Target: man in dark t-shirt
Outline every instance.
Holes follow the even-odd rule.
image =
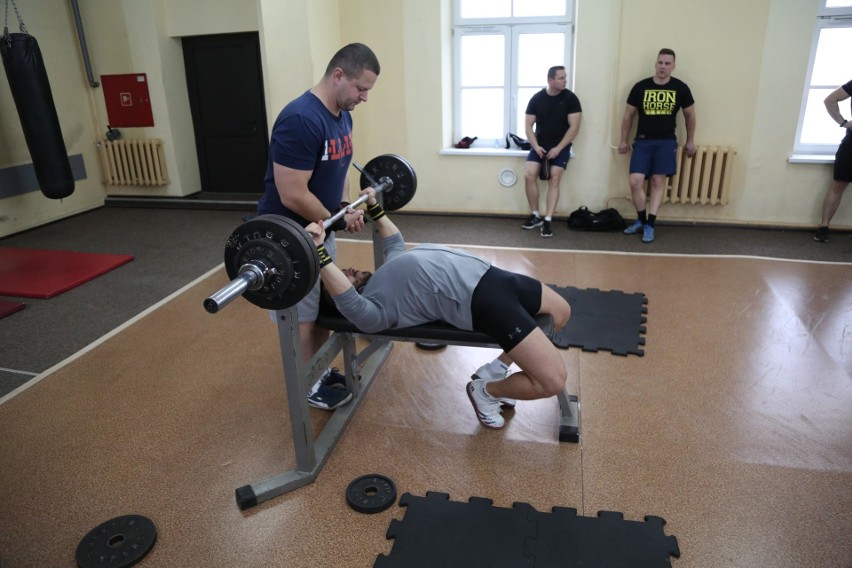
[[[837,88],[823,100],[828,113],[844,131],[844,137],[841,141],[835,156],[833,176],[833,180],[824,198],[821,221],[814,238],[817,242],[827,242],[829,230],[828,225],[839,206],[844,192],[852,180],[852,119],[845,119],[840,111],[839,102],[848,99],[852,94],[852,79],[845,84]]]
[[[531,213],[529,219],[521,226],[525,229],[532,229],[540,226],[541,237],[552,237],[551,222],[558,201],[560,181],[571,155],[572,142],[579,132],[582,111],[580,101],[574,93],[566,88],[567,78],[564,66],[554,66],[549,69],[547,78],[548,86],[532,96],[527,106],[525,114],[525,132],[531,146],[525,165],[525,189]],[[545,214],[542,219],[539,210],[539,194],[538,181],[539,177],[548,181],[548,190]]]
[[[365,44],[351,43],[338,50],[329,62],[324,75],[316,85],[285,106],[275,121],[271,134],[264,194],[258,202],[257,214],[273,214],[285,216],[305,226],[318,219],[328,219],[343,206],[341,202],[348,199],[348,172],[353,152],[351,111],[359,104],[366,101],[380,74],[380,65],[374,52]],[[320,298],[320,287],[318,282],[297,305],[301,352],[304,362],[309,361],[329,336],[329,332],[316,324]],[[353,396],[343,388],[345,378],[332,368],[310,390],[307,401],[314,407],[332,409],[347,403]],[[335,230],[358,231],[364,228],[363,211],[350,210],[332,226],[325,246],[332,258],[336,256],[334,234]]]
[[[638,124],[630,163],[629,184],[638,219],[625,230],[625,234],[641,233],[643,243],[653,242],[656,216],[662,201],[667,177],[676,174],[677,141],[676,136],[676,115],[681,108],[685,118],[687,137],[685,147],[687,156],[691,158],[695,153],[694,137],[696,121],[693,97],[689,88],[685,83],[671,76],[675,66],[675,54],[673,50],[664,48],[659,52],[655,66],[655,75],[635,84],[629,94],[622,124],[619,151],[622,155],[631,150],[627,140],[635,117],[638,113]],[[645,178],[651,177],[651,192],[646,211]]]

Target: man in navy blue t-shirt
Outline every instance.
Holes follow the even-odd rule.
[[[349,195],[348,174],[353,152],[351,111],[360,103],[367,101],[369,92],[376,83],[380,70],[378,59],[368,46],[357,42],[343,47],[332,57],[321,80],[312,88],[285,106],[275,121],[270,140],[268,165],[265,180],[265,191],[258,204],[257,214],[274,214],[286,216],[305,226],[319,219],[328,219],[343,206],[344,197]],[[320,286],[319,278],[314,288],[297,306],[300,327],[301,351],[305,363],[313,356],[328,338],[329,332],[315,324],[319,308]],[[330,369],[310,390],[308,398],[310,404],[318,408],[333,409],[349,401],[352,395],[343,388],[343,376]],[[333,259],[336,255],[334,230],[359,231],[364,228],[363,210],[352,210],[330,228],[326,249]]]

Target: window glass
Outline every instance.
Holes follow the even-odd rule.
[[[835,8],[852,7],[852,1],[846,0],[826,0],[825,7],[830,8]]]
[[[511,16],[511,9],[512,0],[458,0],[461,18],[498,18]]]
[[[487,139],[496,140],[504,137],[502,117],[504,110],[504,89],[464,89],[461,96],[461,113],[462,119],[461,132],[469,133],[459,136],[476,136],[481,139]]]
[[[513,4],[513,16],[518,17],[564,16],[566,13],[566,4],[564,0],[516,0]]]
[[[850,78],[850,67],[848,63],[850,55],[852,55],[852,28],[824,28],[820,30],[810,85],[838,86],[847,82]]]
[[[554,65],[563,65],[563,55],[565,51],[565,33],[547,33],[533,34],[523,33],[518,35],[518,85],[523,86],[546,86],[547,70]]]
[[[825,97],[835,89],[831,89],[810,89],[808,93],[807,98],[802,130],[800,138],[800,142],[804,144],[838,144],[843,135],[843,133],[827,113],[824,103]]]
[[[461,38],[461,87],[486,86],[503,86],[505,71],[505,35],[466,35]]]

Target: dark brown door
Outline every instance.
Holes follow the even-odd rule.
[[[263,89],[262,71],[258,33],[243,33],[188,37],[182,38],[190,106],[194,128],[200,172],[202,191],[225,193],[262,193],[268,150],[267,127]]]

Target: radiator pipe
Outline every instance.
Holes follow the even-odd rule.
[[[100,87],[100,83],[94,79],[94,77],[88,53],[87,46],[78,4],[78,0],[70,0],[74,16],[78,38],[80,45],[84,64],[86,71],[89,84],[92,88]]]

